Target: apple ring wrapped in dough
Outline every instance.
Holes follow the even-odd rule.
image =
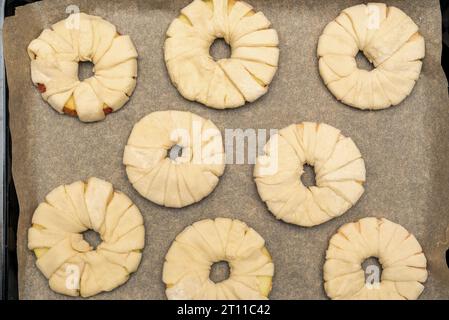
[[[175,239],[166,255],[163,270],[163,282],[167,285],[166,294],[168,299],[205,299],[209,300],[222,299],[239,299],[252,300],[267,299],[271,289],[274,267],[271,257],[266,248],[264,239],[254,230],[241,221],[224,218],[217,218],[214,220],[208,219],[196,222],[182,231]],[[230,268],[230,274],[228,279],[215,283],[208,278],[212,264],[220,261],[227,261]]]
[[[217,184],[219,178],[223,173],[225,168],[223,143],[221,134],[217,127],[210,121],[188,112],[174,111],[161,111],[151,113],[136,123],[131,133],[124,151],[123,161],[129,180],[137,191],[144,197],[160,205],[178,208],[186,206],[201,200],[213,191]],[[176,157],[170,154],[173,147],[181,147],[181,154]]]
[[[356,203],[364,192],[363,183],[365,179],[365,165],[359,150],[351,138],[343,136],[338,129],[322,123],[305,122],[297,125],[290,125],[272,136],[264,148],[264,154],[258,157],[254,170],[254,177],[260,197],[267,204],[268,208],[276,217],[286,222],[308,227],[323,223],[346,212]],[[316,186],[305,187],[300,180],[305,163],[314,167],[316,179]]]
[[[42,98],[46,101],[58,112],[78,116],[81,121],[90,122],[104,119],[105,115],[118,110],[128,101],[136,85],[137,67],[137,51],[128,35],[118,35],[115,26],[99,17],[80,13],[71,15],[66,19],[52,25],[51,29],[45,29],[38,38],[33,40],[28,47],[28,53],[31,59],[31,78],[42,94]],[[78,65],[80,61],[91,61],[94,65],[94,75],[84,81],[80,81],[78,77]]]
[[[114,190],[111,184],[98,178],[91,178],[85,183],[80,181],[67,185],[59,186],[49,193],[33,214],[32,226],[28,231],[28,248],[36,253],[37,260],[36,265],[49,280],[50,288],[59,293],[67,295],[88,297],[104,291],[110,291],[127,281],[129,274],[135,272],[139,266],[144,245],[145,232],[143,224],[143,219],[139,210],[126,195]],[[99,233],[103,242],[95,250],[83,239],[82,232],[91,229]]]
[[[381,300],[388,299],[401,300],[405,299],[410,300],[417,299],[424,289],[423,283],[427,280],[427,272],[426,268],[427,262],[420,245],[414,236],[401,226],[383,218],[368,217],[342,226],[330,240],[328,249],[326,253],[326,261],[323,268],[324,286],[327,295],[332,299],[346,299]],[[379,279],[374,279],[374,283],[365,281],[365,274],[361,266],[363,261],[371,257],[377,257],[383,269]]]
[[[246,101],[253,102],[266,93],[277,69],[279,55],[277,31],[270,28],[271,22],[260,12],[254,12],[252,7],[243,1],[219,0],[195,0],[180,11],[181,15],[171,23],[166,33],[167,37],[164,45],[166,66],[173,84],[186,99],[199,102],[209,107],[219,109],[242,107]],[[216,61],[209,55],[209,48],[216,38],[223,38],[230,46],[232,50],[230,58]]]
[[[343,10],[337,18],[326,26],[318,42],[319,72],[324,82],[328,88],[337,99],[350,106],[361,109],[383,109],[401,103],[411,92],[420,75],[422,64],[421,60],[425,55],[425,46],[424,39],[418,32],[418,26],[402,11],[395,7],[388,7],[382,3],[370,3],[357,5]],[[375,67],[371,72],[357,68],[355,57],[360,50]]]

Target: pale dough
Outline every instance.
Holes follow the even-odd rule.
[[[241,299],[245,300],[262,299],[267,299],[271,289],[274,266],[270,255],[265,247],[265,241],[255,230],[249,227],[243,222],[226,218],[218,218],[214,220],[208,219],[196,222],[182,231],[173,242],[165,258],[163,269],[163,282],[167,285],[166,294],[168,299],[175,300],[232,300]],[[230,268],[229,278],[217,283],[210,280],[209,275],[212,264],[221,261],[227,261]]]
[[[262,12],[254,12],[252,7],[243,1],[223,0],[196,0],[181,10],[181,15],[172,22],[167,31],[167,38],[165,42],[165,61],[172,82],[186,99],[199,102],[207,106],[218,109],[235,108],[244,105],[246,101],[252,102],[265,94],[276,72],[279,58],[278,35]],[[232,53],[230,58],[216,61],[210,56],[209,49],[216,38],[223,38],[231,47]]]
[[[383,218],[368,217],[353,223],[344,224],[330,240],[326,255],[326,261],[324,265],[324,287],[327,295],[332,299],[349,299],[376,300],[380,299],[409,300],[417,299],[424,289],[423,283],[426,281],[428,274],[426,269],[427,261],[420,245],[414,236],[401,226]],[[380,282],[375,286],[371,283],[366,284],[364,271],[361,266],[364,260],[371,257],[377,257],[382,267]]]
[[[258,157],[254,170],[254,176],[259,194],[270,210],[277,218],[289,223],[308,227],[318,225],[343,214],[355,204],[364,192],[363,184],[366,174],[364,161],[358,148],[352,139],[341,134],[340,130],[323,123],[304,122],[298,125],[294,124],[287,127],[272,136],[264,148],[264,154]],[[301,181],[301,176],[304,172],[303,168],[305,164],[314,166],[316,186],[305,187]]]
[[[357,5],[343,10],[337,18],[326,26],[318,41],[319,70],[322,78],[328,88],[337,99],[350,106],[362,109],[383,109],[401,103],[411,92],[420,75],[423,59],[425,55],[425,44],[424,39],[418,32],[418,26],[402,11],[395,7],[388,7],[382,3],[370,3]],[[373,65],[374,69],[370,71],[358,68],[355,58],[360,50]]]
[[[218,183],[219,177],[223,174],[225,166],[225,158],[221,133],[212,121],[208,120],[189,112],[177,111],[158,111],[150,114],[141,119],[133,128],[125,148],[123,160],[129,180],[137,191],[144,197],[160,205],[178,208],[187,206],[201,200],[212,192]],[[176,159],[172,159],[169,155],[170,150],[175,146],[182,148],[182,152]]]
[[[28,248],[34,251],[37,257],[37,267],[49,281],[50,288],[56,292],[71,296],[89,297],[104,291],[110,291],[123,284],[128,280],[130,274],[136,271],[140,263],[145,239],[145,232],[142,215],[139,210],[126,195],[118,191],[114,191],[110,183],[100,179],[92,177],[86,183],[78,181],[68,185],[62,185],[54,189],[46,196],[45,201],[39,204],[32,217],[32,226],[28,231]],[[82,232],[92,229],[101,236],[102,243],[94,250],[83,238]]]
[[[129,36],[117,33],[115,26],[99,17],[81,13],[77,13],[52,25],[51,29],[45,29],[38,38],[33,40],[28,47],[28,53],[31,59],[31,76],[33,83],[37,86],[43,97],[57,112],[72,115],[77,115],[81,121],[88,122],[98,121],[104,119],[106,114],[116,111],[122,107],[129,99],[136,85],[137,69],[137,52]],[[79,61],[91,61],[94,65],[94,75],[80,82],[78,75]]]

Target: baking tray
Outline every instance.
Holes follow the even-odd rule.
[[[0,107],[1,113],[0,117],[1,137],[0,143],[1,157],[0,161],[2,171],[0,175],[2,181],[0,201],[2,209],[2,215],[0,216],[1,236],[1,255],[0,259],[1,273],[0,283],[1,287],[1,300],[18,300],[18,289],[17,266],[16,242],[17,226],[19,214],[19,206],[11,171],[11,142],[9,126],[8,93],[8,89],[3,58],[3,46],[0,45],[0,71],[1,75],[0,102]],[[0,24],[2,27],[4,17],[14,15],[15,8],[35,1],[37,0],[0,0]],[[0,38],[1,45],[2,38]]]
[[[0,147],[1,156],[0,161],[2,169],[0,176],[3,181],[0,195],[0,201],[2,208],[2,215],[0,216],[1,252],[0,262],[1,268],[1,276],[0,280],[1,288],[1,300],[14,300],[18,299],[17,263],[16,242],[17,225],[19,213],[19,208],[14,183],[11,172],[11,144],[8,113],[8,89],[4,69],[2,47],[0,42],[0,67],[1,73],[0,104],[1,114],[0,118],[1,130],[0,134],[1,138]],[[442,61],[442,66],[449,81],[449,0],[440,0],[441,11],[442,15],[442,36],[443,40]],[[3,18],[9,16],[14,15],[15,8],[35,1],[37,0],[0,0],[0,25],[3,25]],[[445,257],[449,267],[449,247]]]

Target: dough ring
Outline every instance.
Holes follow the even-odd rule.
[[[324,287],[327,294],[331,299],[360,299],[364,300],[371,299],[418,299],[424,288],[423,283],[427,280],[426,258],[419,243],[414,236],[401,226],[383,218],[362,218],[359,222],[344,224],[330,240],[328,249],[326,253],[326,261],[324,265]],[[362,262],[369,257],[377,257],[383,268],[380,279],[374,283],[365,281],[365,273],[361,266]]]
[[[38,38],[33,40],[28,47],[28,53],[31,59],[31,76],[33,82],[41,93],[43,99],[49,103],[57,112],[79,117],[80,121],[89,122],[98,121],[104,119],[105,115],[118,110],[128,101],[136,85],[137,69],[137,52],[129,36],[118,34],[115,26],[99,17],[81,13],[77,13],[52,25],[51,29],[45,29]],[[79,61],[91,61],[94,65],[94,75],[82,81],[78,77]]]
[[[252,6],[242,1],[228,0],[195,0],[190,4],[182,9],[180,16],[171,23],[166,33],[167,37],[165,44],[165,61],[172,83],[186,99],[199,102],[209,107],[219,109],[236,108],[244,105],[246,101],[253,102],[266,93],[277,69],[279,55],[277,31],[270,28],[271,24],[262,12],[254,12]],[[222,38],[230,45],[232,52],[230,59],[214,60],[209,53],[209,49],[216,38]]]
[[[380,3],[371,3],[358,5],[345,9],[336,19],[328,24],[319,39],[318,47],[319,69],[322,78],[328,88],[337,99],[350,106],[362,109],[383,109],[401,103],[411,92],[420,75],[422,64],[421,60],[425,55],[425,46],[424,39],[418,32],[418,26],[400,9]],[[360,50],[373,65],[374,69],[370,71],[358,69],[355,58]]]
[[[267,299],[272,287],[272,279],[274,272],[274,267],[270,254],[266,248],[264,239],[254,230],[241,221],[224,218],[217,218],[213,220],[209,219],[199,221],[188,227],[176,237],[166,256],[163,271],[163,282],[167,285],[166,294],[168,299],[199,300],[232,300],[241,299],[245,300],[262,299]],[[227,261],[230,269],[229,279],[216,283],[209,279],[210,269],[214,262]]]
[[[363,183],[365,179],[365,165],[359,150],[351,138],[343,136],[338,129],[322,123],[305,122],[297,125],[290,125],[272,136],[264,148],[264,154],[258,157],[254,172],[255,180],[259,194],[270,210],[277,218],[289,223],[308,227],[318,225],[343,214],[355,204],[364,192]],[[304,186],[300,178],[304,171],[302,167],[306,164],[314,166],[316,185],[309,187]]]
[[[225,165],[224,151],[221,133],[212,121],[208,120],[189,112],[175,111],[158,111],[147,115],[135,124],[125,148],[123,162],[126,166],[127,175],[136,190],[144,197],[155,203],[168,207],[181,208],[202,200],[213,191],[224,171]],[[178,158],[172,159],[174,146],[181,148],[181,154],[177,153]]]
[[[37,258],[37,267],[49,281],[50,288],[55,292],[71,296],[89,297],[104,291],[110,291],[123,284],[128,280],[130,274],[136,271],[140,263],[145,239],[145,232],[142,215],[139,210],[125,194],[114,190],[110,183],[100,179],[91,177],[86,183],[80,181],[67,185],[62,185],[54,189],[46,196],[45,201],[39,204],[32,217],[32,226],[28,231],[28,248],[34,251]],[[82,231],[93,230],[99,234],[103,242],[94,249],[83,239]]]

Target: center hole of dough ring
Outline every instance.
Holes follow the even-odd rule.
[[[211,193],[217,185],[225,167],[224,149],[221,132],[212,121],[203,118],[189,112],[170,110],[154,112],[146,116],[136,123],[133,128],[124,151],[123,159],[128,177],[134,188],[145,198],[159,205],[174,208],[181,208],[200,201]]]
[[[58,293],[70,296],[90,297],[105,291],[110,291],[123,284],[129,279],[131,273],[136,271],[140,263],[145,240],[145,230],[142,216],[139,210],[125,194],[114,189],[111,183],[91,176],[86,182],[80,181],[57,187],[47,194],[44,201],[33,211],[32,224],[28,231],[28,248],[33,251],[37,259],[36,266],[48,280],[50,289]]]
[[[413,300],[418,298],[424,289],[424,284],[428,278],[427,265],[427,260],[419,243],[413,235],[403,227],[384,218],[368,217],[355,222],[348,223],[340,227],[330,239],[323,268],[324,288],[329,298],[349,300],[355,299],[362,300]]]
[[[76,13],[70,15],[67,19],[54,23],[49,29],[44,29],[38,38],[33,40],[28,47],[28,52],[31,59],[31,78],[44,100],[59,113],[78,117],[82,122],[92,122],[103,120],[107,114],[117,111],[127,103],[135,88],[137,75],[137,51],[130,37],[119,33],[114,25],[100,17],[88,15],[83,13]]]
[[[168,150],[168,154],[167,154],[170,159],[175,162],[178,160],[182,160],[184,158],[186,158],[186,150],[181,146],[177,144],[176,144]],[[179,159],[180,157],[181,159]]]
[[[254,169],[254,176],[258,192],[261,198],[266,204],[269,211],[278,218],[286,222],[306,227],[310,227],[321,224],[342,215],[355,205],[365,191],[363,185],[366,179],[366,173],[365,164],[359,149],[352,139],[343,135],[340,130],[324,123],[304,122],[299,124],[293,124],[280,130],[277,134],[273,135],[263,148],[264,152],[257,160]]]
[[[166,286],[166,295],[169,300],[254,300],[267,299],[271,290],[274,271],[274,265],[270,254],[265,246],[265,241],[256,231],[243,222],[235,219],[223,218],[200,220],[187,227],[176,236],[165,257],[162,278]]]
[[[368,257],[362,264],[362,269],[364,270],[365,276],[365,283],[369,285],[375,286],[379,284],[380,284],[382,273],[382,266],[377,257]]]
[[[226,59],[231,57],[231,48],[229,44],[222,38],[216,38],[210,47],[209,53],[214,59],[216,61],[223,59]]]
[[[355,58],[357,65],[358,69],[369,71],[373,70],[374,68],[373,64],[367,59],[363,52],[359,51],[356,56]]]
[[[94,249],[95,249],[101,244],[102,240],[100,234],[92,230],[88,230],[83,233],[83,237],[86,242]]]
[[[306,164],[303,167],[304,172],[301,176],[300,178],[302,183],[307,187],[316,186],[316,177],[314,167],[310,165]]]
[[[210,1],[195,0],[182,9],[182,13],[172,21],[166,33],[167,37],[164,44],[164,56],[168,73],[173,84],[184,98],[201,103],[209,107],[217,109],[237,108],[243,106],[247,102],[253,102],[268,92],[268,88],[277,70],[279,57],[279,40],[276,30],[272,28],[271,23],[262,12],[257,12],[251,5],[241,1],[218,0]]]
[[[84,80],[89,78],[93,76],[94,74],[94,65],[92,62],[88,61],[83,61],[79,63],[78,72],[78,77],[80,81],[84,81]]]
[[[369,3],[356,5],[345,9],[332,21],[326,25],[318,41],[317,53],[319,57],[319,72],[325,84],[336,99],[350,106],[361,109],[374,110],[384,109],[401,103],[406,97],[410,95],[421,73],[422,61],[425,55],[425,44],[424,39],[420,34],[418,25],[404,12],[398,8],[381,3]],[[360,59],[363,53],[367,60]]]
[[[224,281],[229,278],[230,273],[230,269],[229,265],[227,261],[220,261],[212,264],[210,273],[209,277],[214,283],[218,283]]]

